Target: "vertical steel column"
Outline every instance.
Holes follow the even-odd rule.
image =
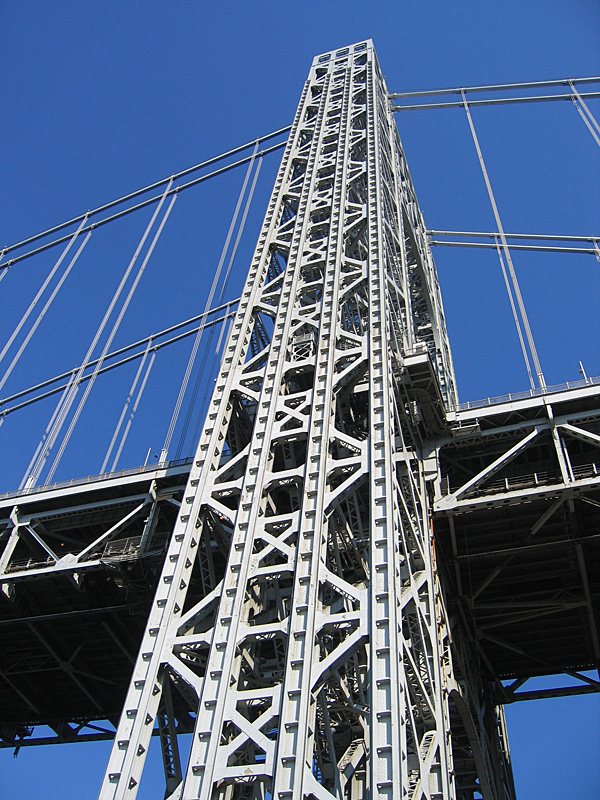
[[[371,41],[316,57],[304,89],[226,349],[115,740],[100,797],[134,798],[165,686],[168,724],[161,725],[170,790],[179,779],[176,738],[182,697],[196,719],[188,764],[170,797],[230,800],[304,800],[455,797],[448,703],[452,671],[444,606],[435,571],[419,419],[421,400],[407,367],[411,357],[424,358],[445,402],[455,401],[454,378],[436,271]]]

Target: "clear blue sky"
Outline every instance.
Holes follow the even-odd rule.
[[[600,5],[590,0],[489,0],[485,2],[378,2],[307,0],[301,3],[110,0],[104,2],[1,0],[0,9],[3,43],[0,89],[2,115],[0,245],[6,245],[250,139],[290,123],[313,55],[371,36],[390,89],[400,91],[600,75]],[[474,110],[473,114],[506,231],[600,235],[600,151],[569,102]],[[528,388],[495,253],[437,249],[436,256],[462,400]],[[178,200],[119,343],[141,336],[201,311],[241,182],[241,174]],[[600,267],[593,257],[516,253],[514,259],[548,385],[579,378],[579,359],[589,375],[600,375]],[[595,800],[600,796],[600,703],[590,697],[523,705],[507,710],[519,797],[528,800],[574,797]],[[493,230],[494,221],[462,111],[406,112],[397,119],[427,226],[439,230]],[[97,236],[30,352],[3,393],[21,388],[41,373],[46,376],[78,362],[148,217],[117,228],[111,238]],[[74,748],[23,749],[15,761],[7,750],[1,753],[0,798],[94,798],[103,769],[106,747],[87,745]],[[186,355],[182,348],[179,362],[156,368],[154,397],[163,383],[163,406],[140,407],[139,424],[121,466],[141,464],[149,446],[160,450]],[[0,468],[0,492],[16,486],[52,409],[50,405],[31,411],[23,423],[7,422],[0,431],[5,457]],[[0,342],[11,332],[54,255],[29,261],[1,283]],[[98,395],[56,478],[98,472],[106,442],[96,448],[96,415],[105,415],[106,395]],[[238,260],[230,294],[235,297],[248,262]],[[264,168],[263,203],[276,167],[276,161]],[[143,785],[140,798],[160,796]],[[589,103],[600,120],[600,100]],[[259,224],[260,208],[250,226]]]

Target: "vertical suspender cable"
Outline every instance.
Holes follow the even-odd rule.
[[[472,136],[478,156],[480,165],[497,226],[502,246],[522,320],[525,330],[530,351],[536,372],[540,388],[545,391],[546,386],[545,381],[532,334],[517,278],[499,213],[478,140],[464,91],[461,90],[463,102]]]
[[[224,293],[245,225],[262,164],[262,156],[259,160],[240,226],[229,262],[226,274],[220,294],[219,301],[219,305],[222,301]],[[214,374],[215,364],[219,354],[225,330],[225,319],[224,319],[219,338],[210,368],[210,374]],[[203,419],[199,415],[194,429],[192,441],[197,442],[199,435],[199,429]],[[179,458],[183,445],[183,436],[180,440],[176,457]],[[204,391],[203,404],[207,399],[208,391]],[[231,319],[228,328],[228,333],[233,323]],[[228,336],[226,336],[225,341],[227,340]]]
[[[212,364],[211,365],[211,374],[215,373],[215,363],[219,358],[221,348],[228,340],[230,331],[233,324],[233,318],[229,319],[229,323],[226,327],[226,317],[224,317],[221,327],[219,338],[216,346]],[[204,420],[199,414],[197,417],[192,439],[194,443],[198,442],[200,434],[200,427],[203,421]],[[210,387],[207,387],[203,398],[203,404],[207,402]]]
[[[532,373],[526,346],[513,296],[505,266],[498,238],[496,235],[494,239],[509,299],[524,359],[531,387],[534,389],[535,385]]]
[[[142,249],[151,230],[172,184],[172,179],[164,191],[160,201],[151,218],[128,266],[116,290],[84,359],[63,394],[40,444],[26,472],[20,488],[33,486],[39,477],[66,417],[74,401],[82,377],[92,356],[94,350],[104,330]]]
[[[152,347],[152,354],[142,381],[128,420],[110,469],[111,472],[115,471],[119,459],[127,438],[129,431],[147,382],[148,378],[156,357],[156,349]],[[146,353],[143,360],[145,360],[147,353]]]
[[[262,165],[262,156],[258,160],[251,187],[247,198],[242,217],[237,233],[216,305],[221,305],[228,284],[231,271],[240,243]],[[179,460],[184,445],[205,368],[210,346],[214,337],[215,329],[211,328],[207,345],[200,369],[197,376],[176,451],[175,458]],[[214,365],[219,349],[223,331],[225,327],[223,323],[216,352],[211,363],[210,374],[214,373]],[[230,311],[228,306],[226,314]]]
[[[148,341],[146,348],[135,375],[120,416],[100,470],[101,474],[105,473],[107,464],[120,431],[121,426],[136,388],[138,381],[144,368],[147,357],[152,345],[151,337]]]
[[[572,100],[575,107],[598,145],[600,147],[600,126],[577,90],[571,80],[569,82],[573,95]]]
[[[79,247],[68,266],[61,277],[29,331],[0,381],[0,390],[1,390],[20,358],[59,291],[79,257],[90,238],[93,231],[90,230]]]
[[[146,385],[150,373],[156,357],[156,351],[154,348],[135,401],[124,431],[116,454],[111,467],[111,472],[115,470],[129,432],[134,417]]]
[[[78,237],[81,230],[87,222],[87,215],[86,215],[60,255],[52,269],[11,335],[0,353],[0,362],[2,360],[18,335],[30,315],[65,258]],[[67,269],[65,274],[61,280],[59,288],[76,260],[82,248],[80,248],[76,256]],[[0,388],[4,383],[9,373],[7,373],[0,384]],[[47,304],[44,310],[45,313],[49,304]],[[9,269],[6,266],[4,273]],[[88,236],[84,243],[87,242]],[[54,300],[55,293],[52,298]]]
[[[201,340],[203,329],[220,277],[223,266],[249,180],[253,167],[259,143],[257,141],[250,161],[222,251],[200,322],[200,326],[194,342],[169,426],[160,456],[160,464],[166,460],[175,427],[177,421]]]
[[[215,356],[217,356],[220,351],[222,344],[224,340],[224,335],[226,328],[226,324],[227,318],[229,314],[230,305],[228,302],[226,312],[222,319],[221,328],[218,341],[215,350]],[[228,327],[231,327],[232,321],[230,319]]]
[[[98,360],[91,377],[88,381],[84,394],[70,423],[66,433],[47,476],[46,482],[50,482],[58,465],[85,404],[111,345],[147,264],[151,256],[178,196],[175,192],[165,212],[144,259],[132,284]]]
[[[75,381],[76,371],[71,374],[71,375],[61,395],[50,420],[27,468],[18,489],[29,488],[35,485],[35,474],[34,470],[46,447],[50,438],[57,420],[72,389]]]

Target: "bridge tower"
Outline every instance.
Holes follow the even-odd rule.
[[[305,85],[223,357],[204,426],[176,518],[101,789],[101,798],[135,798],[153,730],[158,722],[167,778],[167,797],[230,800],[362,800],[366,798],[507,798],[514,797],[500,711],[466,659],[453,664],[446,604],[433,548],[431,483],[436,468],[423,442],[443,430],[446,409],[456,403],[455,381],[437,276],[383,79],[371,41],[315,57]],[[175,707],[185,704],[195,720],[188,766],[179,764]]]

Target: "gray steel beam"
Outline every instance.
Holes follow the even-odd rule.
[[[383,80],[371,41],[316,57],[306,83],[232,328],[138,657],[101,792],[101,798],[135,798],[167,671],[188,691],[197,719],[189,760],[172,798],[337,798],[456,797],[447,686],[454,678],[445,603],[433,554],[429,499],[414,412],[422,403],[456,404],[455,383],[437,276]],[[489,732],[480,735],[480,777],[471,765],[468,779],[494,799],[513,790],[486,743]],[[413,383],[409,357],[416,352],[426,355],[433,394]],[[205,597],[182,611],[195,563],[205,590]],[[229,553],[226,564],[216,564],[213,549]],[[483,723],[482,709],[473,707],[476,730]],[[175,778],[168,758],[170,791]]]

